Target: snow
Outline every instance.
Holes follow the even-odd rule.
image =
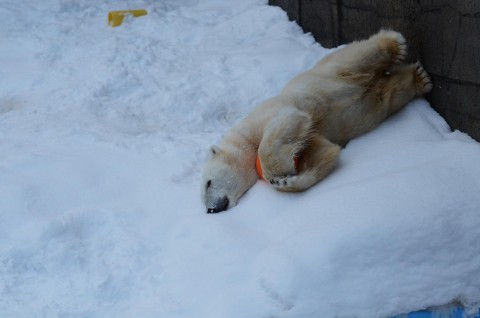
[[[238,206],[226,213],[207,215],[199,197],[200,170],[208,155],[208,147],[263,100],[278,93],[290,78],[308,68],[330,51],[319,46],[279,9],[267,6],[265,0],[194,0],[132,1],[3,0],[0,9],[0,249],[0,317],[12,317],[384,317],[459,300],[473,311],[480,305],[480,145],[462,132],[451,132],[444,120],[422,99],[417,99],[374,131],[351,142],[341,153],[340,164],[331,176],[303,194],[278,193],[260,180],[240,201]],[[148,16],[126,19],[119,28],[107,26],[108,10],[147,8]]]

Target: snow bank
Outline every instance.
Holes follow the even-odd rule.
[[[472,307],[480,302],[480,197],[480,145],[465,135],[451,130],[424,100],[416,100],[373,132],[350,143],[342,153],[339,167],[323,182],[302,194],[280,194],[259,181],[231,212],[208,216],[199,199],[199,179],[207,148],[260,101],[276,94],[292,76],[308,68],[327,53],[281,11],[259,0],[238,1],[212,0],[99,2],[54,0],[40,2],[4,0],[0,9],[0,285],[0,315],[4,317],[382,317],[459,300]],[[122,26],[114,29],[105,24],[108,10],[146,8],[148,16],[126,20]]]

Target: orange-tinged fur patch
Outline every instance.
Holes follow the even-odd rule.
[[[260,157],[258,155],[256,158],[256,164],[255,162],[257,172],[260,179],[264,179],[260,161]],[[295,156],[293,159],[294,161],[294,165],[296,170],[298,170],[298,167],[299,157]]]

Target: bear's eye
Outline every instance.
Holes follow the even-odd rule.
[[[208,180],[207,184],[206,182],[206,188],[208,189],[211,185],[211,180]]]

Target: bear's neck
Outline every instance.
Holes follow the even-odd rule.
[[[243,158],[244,162],[249,165],[251,164],[254,166],[256,160],[258,149],[258,144],[254,140],[237,129],[232,129],[223,139],[220,144],[220,147],[223,148],[228,149],[230,153],[238,154],[239,158]]]

